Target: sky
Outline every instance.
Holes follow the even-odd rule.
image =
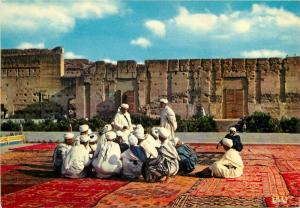
[[[135,60],[141,63],[145,60],[153,59],[216,58],[247,58],[282,57],[300,55],[300,1],[220,1],[208,1],[134,0],[128,1],[106,0],[2,0],[0,16],[1,20],[1,48],[53,48],[59,46],[63,46],[65,58],[86,58],[93,61],[102,60],[113,63],[118,60]]]

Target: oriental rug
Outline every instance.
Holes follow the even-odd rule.
[[[291,195],[294,196],[300,197],[300,171],[296,172],[286,172],[282,173],[282,175],[286,183],[288,188]]]
[[[11,148],[10,150],[19,151],[48,151],[46,150],[51,151],[53,151],[57,145],[57,143],[42,143],[40,144],[35,144],[27,146],[15,148]]]
[[[4,174],[5,174],[10,171],[18,168],[20,166],[16,165],[0,165],[1,171],[0,170],[1,175]]]
[[[110,180],[105,180],[85,178],[83,179],[58,179],[34,186],[20,191],[2,196],[2,204],[3,208],[18,207],[27,207],[25,208],[34,207],[92,207],[96,205],[99,200],[107,194],[112,192],[128,183],[129,182],[124,181]]]

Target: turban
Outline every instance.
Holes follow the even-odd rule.
[[[107,124],[103,127],[102,132],[104,134],[112,130],[112,125],[111,124]]]
[[[98,136],[94,134],[93,134],[89,136],[91,137],[90,138],[89,142],[93,142],[91,143],[96,142],[97,142]]]
[[[122,105],[121,103],[121,108],[128,109],[129,107],[129,105],[124,103]]]
[[[234,127],[232,127],[228,130],[231,131],[236,132],[236,128]]]
[[[166,139],[170,136],[170,131],[167,129],[163,127],[162,126],[159,130],[159,136]]]
[[[175,146],[176,146],[179,141],[180,141],[178,137],[174,137],[173,141]]]
[[[144,128],[136,128],[135,132],[134,130],[134,135],[139,139],[144,140],[145,139],[144,132]]]
[[[81,135],[80,138],[80,142],[88,142],[90,138],[89,137],[88,135]]]
[[[143,129],[144,130],[143,126],[141,124],[137,124],[136,127],[136,129]]]
[[[72,133],[65,133],[64,135],[64,139],[73,139],[74,138],[74,134]]]
[[[111,141],[115,139],[117,135],[116,134],[115,132],[111,131],[110,131],[106,133],[105,136],[108,141]]]
[[[233,141],[231,139],[223,138],[222,140],[222,144],[230,148],[233,146]]]
[[[167,104],[168,102],[168,100],[163,98],[159,100],[161,101],[159,102]]]
[[[137,137],[132,134],[131,135],[130,133],[129,137],[128,141],[129,139],[129,144],[132,146],[136,146],[138,144],[138,140]]]
[[[80,126],[79,125],[79,129],[80,133],[87,131],[88,131],[89,127],[89,126],[85,124]]]
[[[122,137],[123,139],[124,133],[121,131],[117,131],[116,134],[118,137]]]
[[[89,127],[87,134],[88,132],[88,135],[92,134],[92,131]]]
[[[151,130],[151,134],[156,138],[160,137],[159,136],[159,132],[158,134],[159,130],[160,127],[152,127]]]

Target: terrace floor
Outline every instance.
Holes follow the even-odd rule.
[[[198,164],[196,169],[192,174],[185,176],[175,176],[166,183],[145,183],[142,179],[131,181],[115,178],[103,180],[94,178],[74,179],[67,179],[56,177],[52,171],[52,153],[55,147],[56,143],[43,143],[41,144],[33,144],[19,147],[1,154],[1,201],[2,207],[100,207],[197,207],[207,206],[212,207],[235,206],[239,207],[243,206],[258,207],[267,206],[271,207],[278,206],[289,206],[296,207],[300,206],[300,144],[245,144],[241,155],[245,165],[243,177],[233,179],[205,178],[196,178],[195,173],[203,169],[222,156],[222,148],[217,149],[214,143],[190,143],[198,155]]]

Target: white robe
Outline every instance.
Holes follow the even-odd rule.
[[[53,156],[53,165],[55,169],[61,171],[62,166],[67,154],[70,150],[72,146],[73,145],[68,145],[64,143],[60,143],[62,144],[58,144],[54,151]]]
[[[156,140],[149,134],[145,134],[145,138],[139,145],[144,148],[144,149],[146,153],[147,158],[151,157],[152,158],[156,158],[158,154],[157,149],[158,148],[161,146],[160,141]]]
[[[96,176],[99,178],[107,178],[120,173],[122,168],[122,162],[120,159],[121,155],[121,151],[119,146],[120,145],[116,143],[111,141],[105,141],[107,142],[100,143],[98,142],[96,150],[94,154],[94,159],[92,163],[93,167],[94,167],[96,172]]]
[[[136,178],[140,176],[141,175],[141,171],[143,163],[139,158],[134,155],[130,149],[127,149],[126,151],[122,153],[121,157],[123,166],[123,175],[127,177],[128,178]]]
[[[171,176],[176,175],[179,169],[179,162],[180,158],[178,154],[176,149],[170,140],[166,139],[162,144],[160,148],[159,147],[159,152],[163,153],[161,154],[167,156],[166,159],[168,160],[169,164],[168,169],[169,167],[169,176]]]
[[[62,175],[66,177],[73,178],[81,178],[86,177],[87,173],[85,169],[85,167],[89,166],[89,165],[91,161],[90,159],[88,149],[83,145],[81,144],[76,146],[72,146],[72,147],[68,153],[63,163],[62,171]]]
[[[173,110],[168,106],[167,106],[163,109],[162,110],[160,116],[160,126],[165,128],[169,130],[171,133],[170,137],[172,138],[175,137],[175,132],[177,128],[177,123],[175,114]]]
[[[121,130],[124,134],[124,137],[128,137],[128,136],[133,130],[130,114],[127,112],[124,114],[120,113],[122,112],[120,110],[115,116],[113,122],[113,126],[115,131]],[[129,128],[125,130],[122,128],[127,127]],[[126,115],[126,119],[125,117]]]
[[[210,166],[209,167],[212,172],[212,176],[226,178],[233,178],[240,177],[243,173],[243,169],[244,167],[242,159],[239,153],[239,152],[232,148],[227,151],[224,154],[220,160],[215,162]]]

